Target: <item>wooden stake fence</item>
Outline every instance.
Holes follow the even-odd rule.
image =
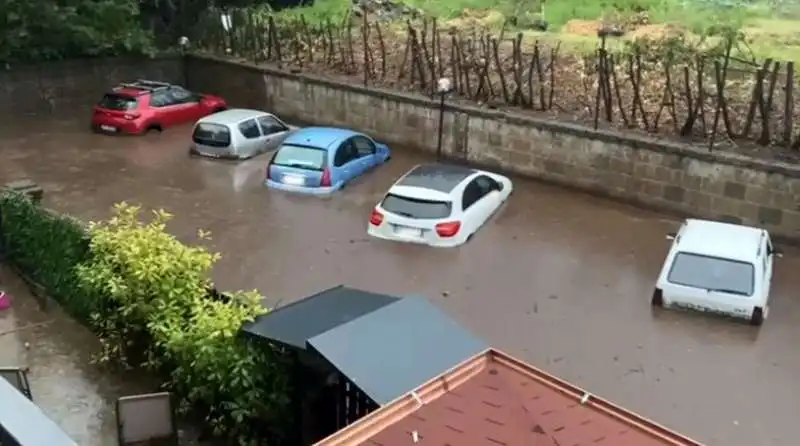
[[[226,30],[220,25],[218,12],[210,14],[209,22],[199,24],[195,41],[202,51],[271,64],[284,69],[359,78],[362,85],[394,88],[434,96],[438,77],[451,77],[456,97],[491,107],[506,107],[539,112],[551,117],[589,123],[595,127],[608,126],[664,134],[706,143],[709,151],[722,142],[737,145],[745,141],[763,146],[778,145],[800,151],[800,137],[795,126],[800,108],[795,106],[795,62],[784,63],[768,59],[757,65],[734,59],[731,40],[721,54],[685,56],[670,51],[655,58],[638,44],[625,51],[612,51],[605,37],[600,37],[596,52],[582,57],[561,50],[560,42],[553,45],[525,38],[522,32],[507,38],[504,30],[495,35],[483,30],[459,31],[441,28],[436,19],[403,25],[350,16],[339,23],[309,24],[304,18],[276,20],[274,16],[258,16],[240,11],[232,13],[232,26]]]

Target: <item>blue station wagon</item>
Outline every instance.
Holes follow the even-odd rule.
[[[322,195],[326,195],[341,189],[345,184],[377,166],[386,162],[390,157],[390,149],[384,144],[376,142],[366,135],[350,130],[336,128],[308,127],[297,131],[288,136],[279,147],[266,169],[266,187],[294,192]]]

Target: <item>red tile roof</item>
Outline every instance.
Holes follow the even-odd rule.
[[[318,446],[518,446],[703,446],[697,442],[598,397],[496,350],[488,350],[425,384],[419,388],[316,444]]]

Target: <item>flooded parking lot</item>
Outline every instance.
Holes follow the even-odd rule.
[[[800,357],[793,348],[800,337],[800,299],[793,293],[800,281],[794,272],[800,265],[800,251],[789,249],[776,267],[770,318],[760,330],[734,322],[676,312],[652,313],[648,300],[669,243],[663,236],[677,227],[673,218],[515,178],[515,193],[505,208],[464,247],[449,251],[366,239],[366,223],[372,206],[398,176],[427,157],[397,148],[390,162],[329,199],[293,196],[264,189],[262,184],[267,156],[236,164],[188,158],[187,154],[188,128],[140,138],[118,138],[89,134],[81,122],[53,121],[2,127],[0,181],[29,177],[45,188],[45,205],[84,219],[103,218],[113,203],[125,200],[154,208],[163,207],[176,215],[172,231],[181,237],[191,237],[199,227],[213,231],[213,248],[223,254],[214,277],[220,289],[257,288],[273,303],[285,303],[340,283],[381,292],[424,294],[493,345],[712,446],[794,445],[796,416],[800,411]],[[0,341],[0,360],[27,355],[29,363],[51,364],[32,368],[34,392],[53,395],[36,399],[71,433],[102,428],[111,411],[102,381],[83,367],[91,343],[70,334],[83,331],[66,320]],[[45,346],[40,360],[22,346],[26,336]],[[77,404],[68,403],[76,391],[85,395]]]
[[[99,367],[91,364],[91,355],[99,344],[90,332],[57,310],[41,311],[37,302],[28,292],[27,287],[7,268],[0,266],[0,287],[13,296],[12,309],[0,312],[0,366],[27,368],[34,400],[81,446],[108,446],[116,443],[116,422],[114,414],[114,402],[120,396],[154,391],[155,384],[142,377],[131,374],[111,374]]]

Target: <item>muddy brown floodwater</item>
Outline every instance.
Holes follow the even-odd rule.
[[[710,445],[739,446],[796,445],[796,427],[800,406],[800,357],[795,346],[800,338],[799,251],[790,248],[776,266],[770,318],[760,330],[734,322],[679,312],[651,313],[649,298],[668,244],[664,234],[677,226],[673,218],[515,178],[515,193],[506,207],[463,248],[443,250],[371,240],[365,234],[369,211],[389,185],[410,167],[428,157],[395,147],[392,162],[360,179],[329,200],[268,191],[261,185],[267,156],[236,164],[187,158],[188,128],[142,138],[119,138],[88,134],[84,122],[46,121],[33,124],[17,123],[2,129],[0,177],[3,181],[27,177],[45,187],[45,205],[87,219],[106,217],[111,204],[124,200],[167,209],[177,216],[171,230],[181,237],[190,237],[200,227],[214,232],[213,247],[224,255],[213,275],[221,289],[257,288],[274,303],[286,303],[340,283],[386,293],[423,293],[493,345]],[[115,392],[103,387],[82,365],[89,343],[63,335],[69,322],[62,328],[49,328],[33,338],[46,347],[28,353],[34,376],[34,391],[41,386],[55,396],[40,401],[71,433],[97,429],[110,414],[106,400]],[[70,397],[80,391],[89,395],[74,406]]]
[[[86,329],[57,310],[41,311],[35,299],[28,293],[27,288],[10,270],[0,265],[0,287],[10,293],[14,298],[11,309],[0,312],[0,366],[22,367],[27,368],[34,400],[81,446],[107,446],[116,444],[116,422],[112,405],[119,396],[142,393],[155,390],[156,384],[140,376],[111,374],[91,364],[91,355],[99,345],[95,337]]]

